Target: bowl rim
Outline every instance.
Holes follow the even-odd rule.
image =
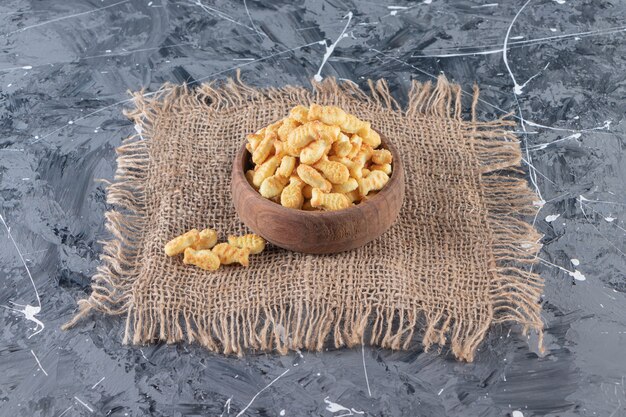
[[[247,187],[247,191],[251,191],[255,196],[254,198],[262,204],[275,210],[284,210],[289,213],[299,214],[305,217],[330,218],[344,215],[345,213],[349,214],[364,210],[364,207],[377,203],[374,200],[392,193],[395,184],[404,179],[402,161],[396,148],[385,135],[376,130],[379,134],[381,138],[381,146],[391,152],[393,157],[392,173],[389,182],[373,197],[363,202],[345,209],[329,211],[310,211],[299,209],[288,208],[281,205],[264,197],[249,183],[245,177],[245,163],[243,163],[251,154],[246,148],[247,141],[244,139],[243,143],[237,152],[235,161],[241,163],[241,171],[235,174],[243,177],[244,187]],[[232,166],[237,167],[237,162]],[[399,173],[394,175],[397,171]]]

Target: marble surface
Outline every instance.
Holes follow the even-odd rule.
[[[0,303],[0,416],[496,416],[626,416],[626,212],[626,166],[624,159],[624,115],[626,108],[626,3],[619,0],[534,0],[491,3],[434,0],[425,2],[214,0],[75,0],[59,1],[3,0],[0,4]],[[395,95],[405,101],[411,78],[425,81],[443,72],[469,92],[475,80],[482,87],[481,118],[492,118],[511,111],[517,119],[531,181],[545,202],[535,221],[546,243],[537,269],[547,281],[542,306],[546,327],[546,356],[538,357],[535,340],[523,337],[517,327],[494,327],[472,364],[456,363],[445,348],[442,352],[395,352],[369,348],[288,355],[251,355],[240,359],[211,354],[198,347],[157,345],[140,348],[121,346],[122,320],[96,317],[65,333],[58,328],[75,312],[76,300],[85,296],[104,240],[105,185],[95,179],[112,179],[115,166],[114,149],[134,128],[121,112],[129,103],[128,90],[155,91],[164,81],[193,83],[232,76],[237,67],[252,85],[308,84],[312,76],[333,76],[362,84],[369,78],[387,77]]]

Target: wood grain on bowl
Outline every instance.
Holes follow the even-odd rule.
[[[381,134],[382,148],[388,149],[393,155],[393,171],[389,181],[384,188],[373,197],[347,209],[332,211],[308,211],[286,208],[263,197],[249,184],[245,176],[245,171],[251,167],[251,156],[243,143],[233,163],[231,188],[234,205],[239,217],[246,226],[273,244],[282,248],[299,252],[320,254],[341,252],[360,247],[383,234],[394,222],[398,215],[404,199],[404,172],[401,159],[395,147]]]

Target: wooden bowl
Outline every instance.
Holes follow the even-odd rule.
[[[403,204],[405,187],[402,161],[395,147],[381,134],[381,147],[390,150],[393,156],[393,170],[389,182],[375,196],[347,209],[332,211],[308,211],[286,208],[261,196],[248,182],[245,177],[245,170],[252,168],[251,156],[243,143],[233,162],[231,189],[235,208],[241,220],[254,232],[273,244],[282,248],[299,252],[318,254],[337,253],[360,247],[383,234],[395,221]]]

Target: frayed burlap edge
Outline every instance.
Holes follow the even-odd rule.
[[[525,333],[529,330],[538,331],[541,350],[543,332],[539,299],[544,285],[540,276],[522,268],[535,262],[540,246],[540,234],[520,217],[534,214],[536,195],[528,188],[527,181],[519,176],[522,155],[519,142],[507,128],[516,124],[506,116],[490,122],[478,122],[476,117],[479,89],[474,86],[470,121],[462,120],[462,91],[458,85],[450,84],[442,75],[435,85],[413,81],[405,117],[430,116],[444,118],[461,124],[465,138],[472,146],[481,169],[480,179],[491,239],[492,256],[489,269],[493,276],[490,292],[492,305],[489,317],[454,317],[447,315],[445,306],[424,312],[373,311],[369,306],[349,318],[335,315],[329,305],[316,312],[305,307],[306,314],[290,314],[267,307],[262,311],[240,312],[238,316],[210,317],[207,312],[196,312],[192,315],[171,311],[161,311],[159,317],[151,316],[133,301],[132,286],[141,268],[139,258],[146,215],[144,207],[144,188],[147,178],[151,132],[160,115],[191,105],[204,105],[209,112],[240,106],[252,102],[269,104],[288,97],[298,103],[321,99],[340,105],[347,100],[355,100],[378,111],[403,111],[391,94],[385,81],[369,81],[370,95],[351,82],[338,83],[332,79],[313,83],[313,91],[300,87],[256,89],[243,84],[238,73],[236,80],[229,79],[224,85],[204,84],[192,91],[186,86],[165,85],[154,94],[133,93],[135,109],[125,113],[135,122],[140,133],[127,138],[118,149],[118,166],[113,183],[107,188],[107,202],[119,208],[106,213],[106,226],[114,238],[104,243],[101,265],[92,279],[92,292],[89,298],[78,301],[79,311],[62,329],[69,329],[93,310],[110,315],[127,314],[124,343],[141,344],[161,340],[171,343],[186,340],[190,343],[196,341],[212,351],[242,355],[246,349],[275,350],[282,354],[301,348],[321,351],[330,334],[336,347],[357,345],[365,342],[366,332],[370,330],[369,344],[394,349],[408,349],[419,318],[423,316],[424,332],[422,341],[424,348],[449,343],[453,354],[461,360],[472,361],[476,350],[493,323],[512,322],[521,324]],[[260,316],[266,318],[264,327],[244,327],[241,322],[259,323]],[[289,338],[283,338],[276,329],[280,326],[292,331]]]

